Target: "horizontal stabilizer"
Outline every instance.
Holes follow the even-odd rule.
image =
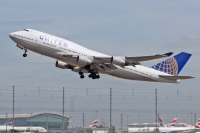
[[[191,76],[171,76],[163,75],[159,75],[159,77],[165,78],[171,80],[175,80],[182,79],[182,80],[186,79],[195,78]]]

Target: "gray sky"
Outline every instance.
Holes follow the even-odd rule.
[[[167,92],[176,96],[176,90],[180,90],[184,93],[198,97],[199,91],[199,72],[200,65],[198,62],[200,55],[199,51],[200,35],[200,8],[199,10],[200,3],[198,0],[186,1],[187,0],[167,1],[161,1],[157,0],[151,1],[139,1],[133,0],[125,1],[113,0],[107,1],[103,0],[95,1],[91,0],[77,1],[76,0],[66,1],[62,0],[58,1],[47,0],[41,1],[37,0],[33,1],[21,0],[22,1],[0,0],[0,37],[1,41],[0,58],[0,83],[2,92],[8,91],[10,93],[12,87],[6,87],[9,89],[4,91],[4,86],[23,86],[18,88],[20,89],[19,94],[23,95],[24,92],[31,94],[27,87],[37,91],[38,87],[54,87],[52,88],[45,88],[49,95],[63,86],[70,88],[75,91],[68,95],[70,108],[68,114],[79,116],[79,122],[74,122],[74,126],[79,126],[81,122],[81,113],[88,110],[72,111],[82,106],[87,107],[88,105],[87,100],[89,100],[90,108],[93,116],[96,108],[104,108],[108,109],[109,105],[103,107],[104,101],[95,100],[91,97],[84,100],[84,104],[75,100],[76,93],[85,98],[85,92],[87,87],[93,90],[94,96],[104,92],[109,97],[109,87],[115,88],[116,93],[116,103],[124,92],[125,96],[131,93],[132,89],[143,90],[142,92],[138,92],[138,96],[150,92],[153,96],[155,87],[160,91],[163,97],[167,98]],[[178,53],[183,51],[188,52],[193,54],[191,58],[179,75],[189,75],[197,77],[191,80],[186,80],[179,84],[171,84],[142,82],[120,79],[103,74],[99,80],[92,80],[88,78],[80,79],[78,74],[74,73],[69,70],[62,70],[55,67],[55,60],[29,51],[27,59],[22,57],[23,51],[17,48],[14,43],[8,36],[10,32],[18,31],[25,28],[29,28],[49,33],[69,40],[96,51],[111,55],[118,55],[135,56],[171,52]],[[183,100],[172,99],[166,106],[161,106],[160,109],[170,108],[174,111],[169,119],[178,111],[188,114],[199,109],[193,105],[198,104],[198,99],[191,102],[187,98]],[[25,113],[26,111],[55,111],[60,112],[57,110],[49,109],[50,105],[37,101],[40,103],[37,109],[31,106],[28,110],[22,110],[31,104],[26,102],[22,108],[19,103],[19,113]],[[152,96],[152,103],[137,106],[134,113],[142,112],[147,113],[150,106],[153,113],[154,100]],[[129,100],[116,106],[116,110],[123,111],[127,115],[133,112],[130,110],[119,110],[130,107],[127,102],[133,99]],[[146,66],[151,66],[163,60],[157,60],[141,63]],[[34,98],[37,94],[33,94],[33,98],[28,99],[35,105]],[[3,99],[2,106],[5,107],[6,101],[5,97],[0,97]],[[96,101],[101,106],[95,106]],[[144,96],[140,99],[144,102]],[[146,122],[146,119],[138,122]],[[167,114],[165,111],[165,116],[167,119]],[[151,121],[154,120],[152,116]]]

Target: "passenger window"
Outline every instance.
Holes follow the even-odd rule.
[[[23,30],[29,32],[29,30],[25,29]]]

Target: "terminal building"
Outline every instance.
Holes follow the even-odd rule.
[[[48,113],[35,113],[19,114],[15,114],[14,117],[14,121],[12,114],[7,115],[0,115],[0,125],[12,125],[14,124],[16,126],[34,126],[43,127],[48,130],[60,130],[64,129],[65,130],[68,126],[69,122],[69,118],[68,116],[64,116],[64,117],[61,115],[60,114],[47,112]]]

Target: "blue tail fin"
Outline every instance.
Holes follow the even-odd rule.
[[[178,54],[173,57],[170,58],[157,64],[157,65],[152,66],[151,68],[155,69],[159,71],[160,71],[173,75],[178,75],[191,56],[191,54],[184,52],[182,52]]]

